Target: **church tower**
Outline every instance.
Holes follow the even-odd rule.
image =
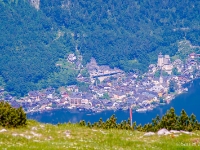
[[[162,53],[160,52],[158,56],[158,61],[157,66],[161,68],[163,65],[163,60],[164,62],[163,58],[164,60]]]

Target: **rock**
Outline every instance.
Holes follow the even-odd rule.
[[[189,134],[188,135],[193,133],[190,132],[181,130],[180,132],[185,134]]]
[[[32,127],[31,130],[37,130],[37,127]]]
[[[23,137],[26,135],[22,134],[18,134]]]
[[[1,131],[0,129],[0,133],[8,131],[6,129],[2,129]]]
[[[177,134],[181,132],[180,131],[174,130],[170,130],[170,134],[171,133]]]
[[[143,135],[145,136],[151,136],[156,134],[153,132],[148,132]]]
[[[36,137],[41,137],[41,134],[38,134],[32,131],[31,130],[31,134]]]
[[[12,136],[17,136],[18,134],[17,133],[13,133]]]
[[[102,134],[106,134],[108,133],[104,133],[106,132],[100,130],[100,131]]]
[[[25,135],[21,133],[22,134],[11,134],[14,136],[20,135],[22,137],[26,137],[24,138],[29,139],[33,138],[29,135]]]
[[[31,139],[32,137],[28,135],[24,135],[25,138],[27,139]]]
[[[50,136],[48,136],[47,140],[51,140],[54,139]]]
[[[46,127],[44,125],[40,125],[41,129],[42,128]]]
[[[66,137],[70,137],[70,131],[68,130],[64,132],[66,136]]]
[[[96,132],[97,130],[92,129],[92,131]]]
[[[159,135],[167,135],[172,134],[166,129],[161,129],[156,133]]]

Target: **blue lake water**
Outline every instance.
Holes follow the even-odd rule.
[[[172,100],[170,104],[162,106],[160,106],[151,111],[149,111],[145,113],[140,113],[134,112],[133,115],[133,122],[136,121],[138,125],[139,123],[144,124],[149,122],[158,115],[162,116],[162,115],[166,113],[166,111],[172,107],[174,107],[177,114],[179,115],[182,109],[186,110],[187,114],[190,115],[193,113],[196,115],[198,121],[200,121],[200,79],[193,81],[193,83],[187,85],[189,90],[187,93],[182,94],[178,96],[173,100]],[[36,120],[40,122],[46,123],[50,123],[54,124],[68,122],[74,122],[72,123],[78,122],[81,120],[89,121],[93,123],[97,121],[101,118],[105,121],[109,117],[114,114],[117,118],[117,122],[121,122],[123,120],[127,120],[129,117],[129,111],[105,111],[100,113],[94,114],[90,114],[87,112],[72,113],[65,109],[60,109],[62,110],[55,110],[47,112],[28,114],[28,118]]]

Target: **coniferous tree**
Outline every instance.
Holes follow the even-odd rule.
[[[143,131],[143,128],[141,124],[140,124],[135,128],[139,131]]]
[[[84,120],[81,120],[79,123],[80,126],[86,126],[86,124]]]
[[[98,122],[98,127],[101,128],[102,128],[103,122],[102,118],[100,118]]]
[[[194,130],[198,129],[198,126],[196,126],[197,124],[196,116],[193,114],[191,114],[190,118],[189,116],[189,121],[192,127],[192,130]]]
[[[157,114],[156,118],[152,119],[152,131],[157,131],[159,127],[160,123],[160,118]]]
[[[165,128],[169,130],[188,130],[186,131],[200,130],[200,125],[196,119],[196,117],[193,113],[189,118],[187,114],[184,109],[181,111],[181,115],[179,116],[176,115],[175,110],[174,108],[170,108],[162,118],[160,118],[157,114],[156,118],[152,119],[152,123],[145,124],[144,126],[140,125],[142,124],[136,125],[136,122],[134,122],[131,128],[130,123],[130,119],[126,120],[123,120],[121,123],[117,124],[117,119],[114,114],[108,119],[104,123],[101,117],[99,120],[99,121],[92,124],[89,121],[86,126],[91,128],[94,127],[105,129],[115,129],[130,130],[134,131],[135,129],[139,131],[146,132],[152,131],[155,132],[162,128]],[[85,122],[86,121],[80,121],[79,125],[80,124],[82,126],[86,125]],[[6,113],[6,111],[2,111],[0,108],[0,112]],[[2,105],[0,102],[0,106]],[[1,119],[1,115],[0,117]]]
[[[186,112],[184,111],[186,110],[182,110],[181,113],[181,114],[179,118],[179,124],[178,122],[179,126],[179,130],[186,130],[189,123],[189,118]]]
[[[87,125],[90,129],[92,126],[93,125],[89,122],[88,121]]]
[[[136,126],[136,122],[133,122],[132,129],[133,130],[135,130],[137,125]]]
[[[177,125],[178,117],[175,113],[175,109],[174,108],[170,108],[170,110],[168,110],[166,114],[162,117],[160,124],[160,125],[161,128],[165,128],[169,130],[173,129],[177,129],[179,127]]]

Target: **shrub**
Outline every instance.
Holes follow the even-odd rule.
[[[0,104],[0,126],[6,127],[10,128],[11,127],[17,128],[16,127],[24,126],[26,125],[27,117],[26,119],[26,114],[22,108],[22,107],[17,108],[13,108],[8,102],[1,101]]]

